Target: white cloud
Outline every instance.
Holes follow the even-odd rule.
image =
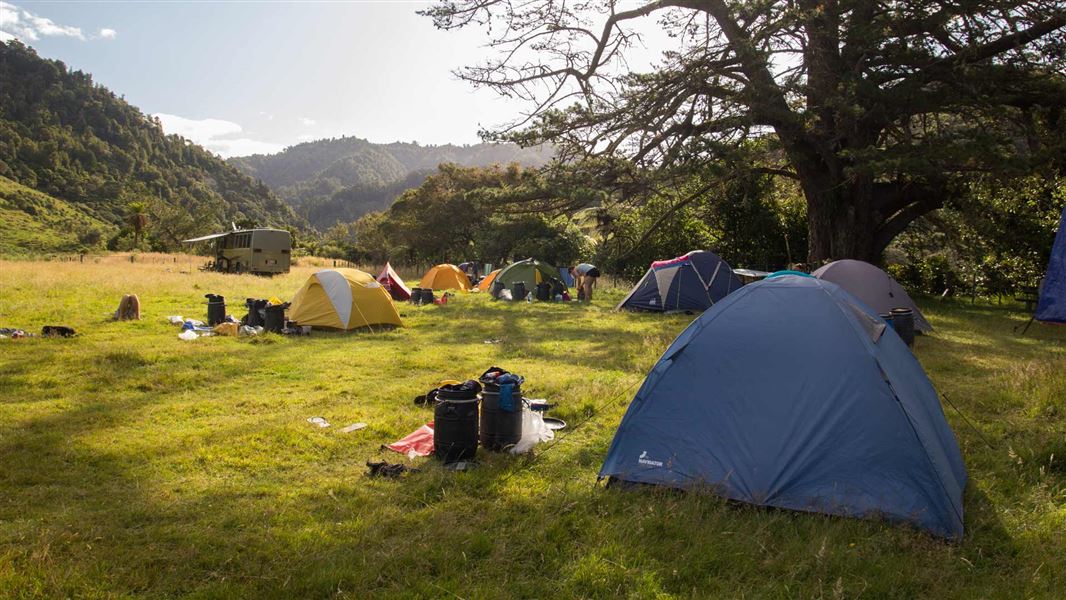
[[[299,117],[299,121],[302,125],[310,127],[310,126],[314,126],[318,123],[316,121],[310,118],[306,117]]]
[[[37,41],[44,37],[66,37],[84,41],[91,39],[114,39],[118,33],[113,29],[109,28],[99,29],[99,35],[92,38],[87,37],[79,27],[58,24],[48,18],[37,15],[8,2],[0,1],[0,41],[9,41],[15,39],[25,42]]]
[[[191,119],[163,113],[152,115],[160,120],[165,133],[180,135],[225,158],[253,154],[266,154],[277,153],[284,149],[284,145],[275,143],[234,136],[243,132],[243,128],[237,123],[219,119]]]

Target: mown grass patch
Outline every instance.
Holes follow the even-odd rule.
[[[407,327],[389,331],[179,341],[167,315],[204,317],[203,293],[221,293],[231,300],[276,295],[288,299],[314,267],[271,279],[197,272],[188,258],[169,261],[0,262],[0,326],[72,325],[81,335],[71,339],[0,340],[0,597],[489,597],[1058,597],[1066,570],[1066,420],[1066,330],[1035,325],[1024,338],[1011,331],[1028,318],[1018,308],[931,301],[922,304],[937,332],[919,339],[915,351],[935,383],[977,428],[946,406],[971,475],[966,497],[966,539],[954,546],[898,526],[734,505],[707,494],[647,490],[620,493],[597,486],[596,473],[630,397],[658,356],[693,317],[618,314],[611,310],[623,291],[606,289],[592,305],[497,304],[480,295],[456,296],[447,306],[399,307]],[[403,461],[378,449],[433,418],[411,400],[444,378],[471,378],[495,363],[526,375],[528,393],[560,404],[555,413],[578,428],[527,458],[484,454],[477,470],[456,474],[419,459],[420,472],[399,481],[368,479],[364,462],[377,457]],[[144,321],[117,324],[107,318],[124,292],[141,295]],[[305,421],[310,416],[325,416],[334,426],[319,430]],[[369,427],[346,435],[339,427],[361,420]]]

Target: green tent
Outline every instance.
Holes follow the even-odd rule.
[[[558,270],[550,264],[529,258],[511,264],[499,271],[494,281],[502,282],[509,290],[514,282],[524,281],[528,290],[534,291],[537,285],[542,282],[559,281],[563,288],[567,286],[561,281]]]

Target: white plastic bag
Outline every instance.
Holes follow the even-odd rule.
[[[198,335],[195,331],[190,329],[191,330],[185,330],[181,332],[178,336],[181,340],[189,341],[198,339]]]
[[[184,323],[184,318],[179,315],[173,315],[168,317],[169,323],[173,325],[180,325]]]
[[[529,410],[525,410],[523,414],[522,435],[518,443],[511,448],[510,452],[514,454],[526,453],[539,443],[550,440],[554,438],[554,432],[546,426],[543,420],[543,416],[538,412]]]

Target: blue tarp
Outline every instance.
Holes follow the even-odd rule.
[[[616,308],[621,309],[659,312],[672,311],[703,311],[743,285],[726,262],[712,252],[694,251],[673,259],[653,262],[648,272]]]
[[[955,437],[948,425],[935,390],[909,349],[876,313],[835,284],[810,277],[782,276],[748,285],[726,297],[698,318],[675,340],[648,375],[620,423],[599,477],[679,488],[707,488],[727,498],[759,505],[838,515],[906,521],[942,537],[957,539],[963,535],[962,495],[967,476]]]
[[[1064,208],[1044,280],[1042,286],[1040,296],[1035,315],[1036,320],[1047,322],[1066,323],[1066,208]]]

